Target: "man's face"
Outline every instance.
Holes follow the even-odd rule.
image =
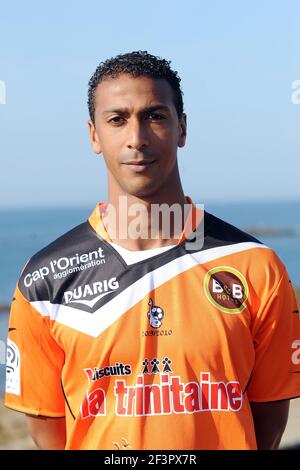
[[[186,123],[185,114],[179,119],[174,105],[172,88],[165,79],[154,79],[144,76],[135,78],[124,73],[115,79],[107,79],[100,83],[96,90],[95,117],[95,126],[89,120],[90,134],[93,150],[98,154],[102,152],[108,169],[110,189],[119,194],[128,194],[140,197],[146,197],[158,195],[160,190],[167,185],[172,192],[172,182],[175,178],[177,173],[177,148],[185,145]]]

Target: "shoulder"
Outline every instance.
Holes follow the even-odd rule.
[[[37,290],[40,297],[47,299],[51,286],[55,285],[57,280],[61,280],[71,274],[80,271],[81,268],[92,259],[95,260],[102,257],[103,248],[102,247],[105,242],[94,232],[88,221],[86,221],[67,232],[42,249],[32,256],[23,269],[18,284],[19,289],[28,300],[32,297],[36,297]]]
[[[61,258],[65,258],[70,251],[74,252],[74,248],[79,248],[82,240],[84,239],[88,232],[87,222],[85,222],[70,230],[33,255],[29,260],[22,271],[21,278],[29,271],[39,269],[41,276],[49,274],[49,268],[51,269],[50,263],[52,262],[53,268]],[[70,250],[71,246],[73,250]]]
[[[293,295],[291,287],[291,281],[285,266],[275,251],[251,235],[228,223],[210,214],[207,214],[205,232],[205,244],[208,251],[212,253],[209,259],[210,274],[207,278],[207,286],[211,277],[217,275],[219,280],[230,289],[235,285],[239,285],[243,291],[253,318],[261,318],[261,312],[267,313],[270,300],[279,296],[282,301],[289,298],[288,302],[293,300]]]
[[[243,267],[246,270],[256,278],[270,278],[274,281],[279,279],[285,271],[285,267],[281,260],[274,250],[250,234],[227,222],[209,213],[205,213],[205,248],[215,248],[219,249],[221,255],[227,253],[240,263]]]
[[[224,244],[231,243],[251,242],[261,244],[263,243],[248,233],[225,221],[205,211],[205,228],[204,226],[206,236],[209,237],[217,243],[219,242]]]

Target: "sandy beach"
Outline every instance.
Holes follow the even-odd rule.
[[[36,449],[36,447],[28,433],[25,420],[25,416],[21,413],[10,410],[3,406],[3,401],[1,398],[0,411],[0,450],[25,450]]]

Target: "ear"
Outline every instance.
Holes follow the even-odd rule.
[[[179,120],[179,132],[178,143],[178,147],[184,147],[186,141],[187,125],[187,117],[185,113],[183,113]]]
[[[102,151],[99,137],[97,133],[97,131],[94,124],[90,119],[88,122],[88,124],[89,132],[91,145],[94,152],[95,153],[98,155],[102,153]]]

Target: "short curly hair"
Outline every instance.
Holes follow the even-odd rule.
[[[128,74],[134,77],[145,76],[156,78],[164,79],[169,83],[172,88],[174,96],[174,103],[178,116],[181,117],[183,110],[183,93],[180,87],[181,80],[177,72],[172,70],[170,66],[171,62],[156,56],[150,54],[146,51],[133,51],[133,52],[121,54],[100,63],[88,83],[88,106],[90,118],[95,125],[95,94],[97,86],[104,80],[110,78],[116,78],[121,74]]]

